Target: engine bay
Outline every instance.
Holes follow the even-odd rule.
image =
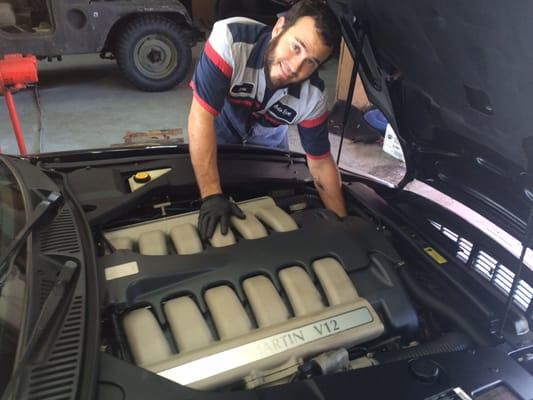
[[[58,260],[86,260],[92,286],[87,303],[93,307],[93,354],[100,359],[99,384],[110,396],[119,387],[131,398],[177,398],[183,392],[202,399],[207,391],[222,398],[268,396],[275,399],[281,391],[291,398],[334,398],[360,388],[365,398],[390,398],[399,393],[418,393],[413,398],[426,399],[460,392],[478,400],[505,390],[521,394],[516,398],[530,398],[530,333],[526,320],[511,309],[504,341],[496,335],[502,303],[470,264],[486,263],[486,246],[467,256],[452,247],[462,244],[450,232],[461,232],[460,221],[404,191],[345,175],[343,189],[350,216],[341,218],[324,208],[303,159],[273,153],[221,155],[223,188],[247,217],[230,221],[230,234],[224,235],[217,229],[210,241],[201,240],[197,228],[200,203],[188,154],[154,154],[147,160],[146,155],[128,151],[120,157],[107,158],[97,153],[90,162],[56,158],[38,165],[61,183],[67,202],[49,227],[38,236],[36,246],[55,272]],[[69,346],[74,339],[73,317],[83,320],[77,295],[57,341]],[[25,165],[30,188],[36,187],[37,168]],[[50,363],[55,363],[63,350],[59,347],[50,353]],[[34,298],[42,302],[49,283]],[[81,274],[76,291],[86,286]],[[395,384],[382,385],[384,379]]]
[[[352,369],[373,364],[371,359],[351,358],[349,349],[396,335],[410,337],[418,328],[417,315],[394,269],[398,254],[375,225],[357,216],[340,219],[333,213],[300,196],[285,199],[278,204],[272,197],[264,196],[237,203],[247,216],[245,220],[233,219],[229,234],[222,236],[219,226],[209,243],[202,243],[197,228],[198,210],[110,229],[102,232],[107,249],[97,262],[105,276],[105,308],[108,321],[105,332],[113,332],[109,347],[123,358],[177,383],[200,389],[218,389],[226,387],[252,388],[292,381],[306,368],[319,368],[323,374]]]
[[[51,221],[46,221],[32,234],[32,259],[38,262],[31,296],[36,309],[60,298],[61,291],[72,300],[61,304],[55,324],[50,324],[46,359],[31,376],[50,387],[49,369],[61,380],[67,370],[75,376],[77,360],[87,360],[89,366],[97,364],[98,388],[103,398],[258,398],[339,398],[355,391],[363,398],[455,398],[483,400],[490,398],[532,398],[531,335],[526,317],[515,308],[506,309],[497,281],[487,280],[484,275],[492,257],[507,263],[513,255],[494,251],[494,244],[469,230],[469,224],[417,195],[345,174],[343,188],[349,216],[341,218],[324,208],[303,160],[272,153],[253,154],[238,152],[221,159],[225,167],[222,177],[224,192],[238,204],[247,218],[231,221],[231,233],[223,236],[218,230],[209,241],[200,240],[197,225],[200,204],[188,154],[154,154],[147,160],[146,155],[128,151],[116,158],[96,153],[89,162],[60,155],[32,165],[23,160],[13,162],[38,206],[60,190],[65,202]],[[76,286],[65,285],[62,277],[71,275]],[[498,336],[498,327],[503,329],[505,337]],[[508,309],[509,319],[500,320]],[[463,246],[471,240],[470,251]]]

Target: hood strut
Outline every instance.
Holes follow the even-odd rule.
[[[361,36],[358,42],[356,51],[355,58],[349,85],[344,111],[342,124],[340,141],[339,146],[337,158],[337,165],[339,165],[340,159],[345,133],[345,127],[347,123],[348,119],[355,88],[356,80],[359,70],[360,65],[360,61],[362,57],[363,48],[365,37],[365,31],[361,29]]]
[[[518,263],[518,268],[517,266],[515,277],[512,284],[507,301],[499,331],[499,336],[503,337],[505,326],[513,301],[514,296],[520,281],[521,275],[524,265],[524,260],[527,249],[531,246],[533,239],[533,205],[529,214],[525,232],[521,243],[522,249]],[[531,304],[526,312],[526,317],[529,323],[532,312],[532,306]]]

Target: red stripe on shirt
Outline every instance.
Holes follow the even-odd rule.
[[[204,51],[207,56],[218,68],[225,76],[231,78],[233,70],[231,66],[215,51],[208,41],[205,46]]]
[[[203,108],[215,117],[218,116],[219,112],[211,106],[202,98],[200,96],[196,91],[194,82],[190,81],[190,86],[193,90],[193,95],[194,97],[202,107]]]
[[[287,123],[285,122],[281,122],[277,120],[272,117],[267,113],[263,114],[262,114],[265,119],[271,123],[277,126],[282,125]]]
[[[247,98],[238,98],[230,96],[228,96],[230,102],[235,103],[233,104],[244,105],[250,107],[255,103],[255,108],[258,109],[263,105],[255,99],[256,100],[254,100]]]
[[[312,128],[316,127],[320,125],[326,121],[328,117],[328,112],[325,112],[323,115],[317,118],[300,122],[299,125],[304,128]]]
[[[230,102],[234,104],[243,105],[250,107],[252,106],[253,102],[253,100],[249,99],[238,99],[230,97],[229,98]]]
[[[322,155],[312,155],[308,153],[306,153],[307,158],[311,159],[312,160],[322,160],[328,158],[330,155],[331,154],[329,150],[328,152]]]

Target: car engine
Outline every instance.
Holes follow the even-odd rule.
[[[268,195],[238,202],[246,216],[245,220],[233,219],[230,233],[222,235],[219,227],[208,243],[201,242],[197,229],[198,211],[167,215],[141,222],[106,229],[103,234],[106,251],[97,260],[105,278],[103,343],[106,351],[175,382],[197,389],[252,388],[294,381],[317,369],[324,374],[368,366],[373,360],[357,356],[357,347],[398,337],[410,337],[418,328],[418,317],[395,271],[399,257],[385,236],[374,223],[356,216],[341,219],[300,195],[282,202]]]

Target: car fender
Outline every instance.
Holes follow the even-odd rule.
[[[111,12],[113,19],[103,21],[102,26],[94,28],[101,33],[96,51],[101,51],[107,48],[113,40],[115,35],[121,28],[124,24],[136,17],[152,13],[160,15],[167,16],[171,19],[175,19],[176,17],[180,17],[186,25],[192,27],[192,19],[184,5],[181,2],[173,0],[161,0],[163,1],[153,2],[149,5],[146,4],[151,2],[142,1],[137,8],[132,9],[131,2],[127,1],[113,2],[106,3],[117,8],[115,12]],[[130,3],[130,7],[124,7],[121,11],[121,6],[125,3]]]

